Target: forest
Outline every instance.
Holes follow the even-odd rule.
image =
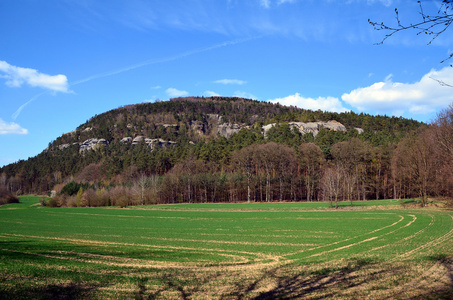
[[[453,106],[445,107],[429,125],[408,119],[364,114],[313,111],[239,98],[217,97],[185,97],[166,101],[125,106],[93,117],[74,131],[63,135],[49,143],[49,147],[36,156],[0,168],[0,187],[12,195],[29,194],[52,194],[52,198],[42,204],[52,206],[123,206],[167,203],[307,201],[329,201],[333,207],[340,201],[407,198],[420,197],[424,205],[429,197],[453,197]],[[319,122],[336,121],[345,126],[346,130],[330,130],[321,126],[316,134],[303,133],[291,126],[291,122]],[[125,142],[124,138],[142,137],[171,141],[172,146],[152,147],[142,139],[135,143]],[[105,142],[82,152],[80,145],[85,140],[102,138]],[[219,134],[218,128],[228,125],[238,130],[227,136]],[[266,124],[274,124],[264,135],[262,128]]]

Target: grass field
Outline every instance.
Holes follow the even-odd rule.
[[[126,208],[46,208],[39,205],[39,197],[21,197],[21,203],[0,206],[0,299],[95,298],[181,298],[262,299],[303,297],[309,299],[328,297],[363,299],[412,298],[453,298],[453,212],[430,207],[421,209],[412,207],[414,200],[390,200],[344,203],[336,210],[330,209],[328,203],[269,203],[166,205]]]

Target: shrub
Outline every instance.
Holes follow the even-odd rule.
[[[57,196],[48,200],[46,206],[51,207],[60,207],[61,205],[61,203],[63,199],[61,199],[62,197]]]
[[[73,196],[71,197],[69,197],[66,202],[66,206],[69,207],[77,207],[79,206],[78,203],[77,197]]]
[[[116,187],[109,191],[109,197],[111,200],[111,205],[114,206],[119,206],[123,208],[131,204],[133,198],[130,191],[127,189],[123,187]]]
[[[96,198],[92,201],[91,205],[94,206],[108,206],[109,204],[109,200],[108,195],[105,189],[103,188],[101,189],[96,190]]]
[[[72,181],[68,183],[61,189],[61,190],[60,194],[64,194],[70,196],[76,195],[79,191],[82,187],[82,189],[86,189],[88,185],[75,182],[76,181]]]
[[[91,207],[97,201],[97,197],[96,193],[93,189],[89,189],[82,193],[81,207],[82,206],[87,207]]]
[[[19,198],[11,193],[12,192],[9,192],[5,186],[0,186],[0,205],[12,203],[19,203]]]

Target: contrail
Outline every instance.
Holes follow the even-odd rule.
[[[15,113],[12,114],[12,119],[15,120],[17,120],[16,119],[24,108],[30,103],[32,102],[44,94],[48,93],[47,92],[43,92],[43,93],[38,94],[34,96],[28,101],[22,105],[17,109]]]
[[[246,42],[252,40],[260,38],[264,36],[260,36],[254,37],[234,40],[225,42],[207,47],[193,50],[189,51],[173,56],[165,58],[153,60],[149,60],[120,69],[108,72],[98,74],[90,76],[84,79],[79,80],[71,83],[70,86],[76,85],[87,82],[92,80],[110,76],[118,74],[132,70],[142,67],[155,64],[168,62],[184,58],[185,57],[209,51],[227,46],[233,45]]]
[[[197,54],[228,46],[230,46],[246,42],[253,40],[262,38],[264,35],[254,37],[239,39],[228,41],[210,46],[189,51],[173,56],[165,58],[145,61],[116,70],[113,71],[96,74],[80,80],[70,83],[69,86],[72,86],[88,82],[97,79],[111,76],[115,75],[132,70],[142,67],[155,64],[168,62],[173,61]],[[12,115],[13,121],[19,116],[21,112],[27,105],[46,93],[46,91],[33,97],[27,102],[20,106],[18,110]]]

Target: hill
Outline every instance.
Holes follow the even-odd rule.
[[[212,174],[211,179],[222,174],[233,175],[245,174],[243,168],[238,166],[237,152],[252,145],[267,145],[271,143],[285,147],[283,151],[290,151],[300,172],[300,155],[304,145],[315,145],[322,151],[322,161],[331,162],[338,158],[335,148],[336,144],[355,141],[363,151],[363,164],[370,168],[365,176],[383,175],[376,184],[376,179],[364,179],[365,190],[358,192],[363,198],[384,197],[393,193],[389,187],[391,153],[406,134],[426,125],[419,122],[402,118],[362,114],[313,111],[240,98],[222,97],[184,97],[162,102],[146,103],[125,106],[95,116],[71,132],[64,134],[50,143],[48,148],[35,157],[8,165],[0,169],[0,182],[16,193],[46,193],[54,188],[61,191],[61,187],[72,181],[94,189],[131,185],[141,176],[160,176],[159,183],[165,182],[164,174],[187,173],[187,167],[196,173]],[[272,193],[267,191],[267,198],[302,199],[309,188],[304,182],[290,183],[278,178],[274,171],[272,178],[268,178],[267,188],[272,188]],[[244,179],[240,178],[233,197],[237,200],[243,199]],[[192,201],[191,191],[188,195],[173,196],[183,201]],[[304,187],[298,193],[289,191],[298,184]],[[264,187],[256,173],[255,187]],[[373,161],[379,160],[379,167],[371,165]],[[273,188],[284,183],[287,187]],[[321,189],[318,184],[310,189]],[[317,192],[310,197],[319,197]],[[188,167],[192,162],[197,165]],[[231,199],[224,195],[222,199]]]

